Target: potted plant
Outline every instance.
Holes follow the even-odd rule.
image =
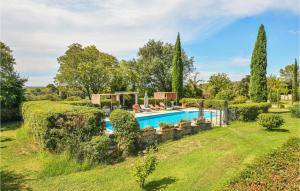
[[[173,124],[161,123],[159,124],[160,128],[160,131],[164,132],[169,131],[173,131],[174,129],[174,125]]]
[[[191,122],[189,120],[185,119],[181,119],[179,122],[179,128],[181,129],[185,129],[191,126]]]
[[[156,130],[156,129],[151,126],[148,126],[146,127],[143,129],[142,130],[143,137],[144,136],[155,134]]]
[[[205,118],[202,116],[198,118],[194,118],[194,123],[198,126],[203,123],[205,123]]]

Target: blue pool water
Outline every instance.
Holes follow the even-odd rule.
[[[182,119],[186,119],[190,120],[190,121],[199,116],[199,111],[179,111],[181,112],[167,113],[161,114],[148,116],[138,117],[136,118],[138,122],[141,129],[142,129],[148,126],[151,126],[155,128],[159,128],[159,125],[161,122],[166,123],[174,124],[179,122]],[[215,113],[213,112],[204,112],[204,117],[208,119],[210,119],[212,114],[212,117],[215,117]],[[112,125],[110,121],[106,121],[105,127],[109,130],[112,130]]]

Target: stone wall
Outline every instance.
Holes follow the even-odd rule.
[[[192,134],[197,133],[200,131],[207,130],[211,129],[212,127],[211,123],[201,123],[200,125],[196,126],[197,125],[190,126],[183,128],[172,128],[164,130],[159,130],[154,129],[153,131],[149,131],[143,132],[141,138],[141,142],[142,146],[146,146],[156,144],[167,141],[168,140],[174,140],[182,138],[184,136]]]

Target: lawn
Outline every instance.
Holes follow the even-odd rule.
[[[175,141],[171,141],[160,145],[158,152],[159,163],[156,170],[149,178],[146,183],[147,190],[157,190],[161,189],[170,190],[221,190],[224,185],[238,174],[249,164],[256,158],[264,155],[279,147],[291,137],[299,137],[299,128],[300,120],[296,118],[291,118],[289,113],[281,113],[286,122],[281,130],[273,131],[266,131],[257,126],[255,122],[234,122],[227,127],[221,127],[194,135]],[[22,131],[18,130],[21,125],[17,123],[3,125],[1,129],[1,174],[6,174],[5,184],[7,188],[17,188],[39,190],[139,190],[138,185],[135,181],[131,173],[132,166],[135,161],[134,157],[130,158],[123,162],[114,165],[106,166],[99,166],[86,171],[79,172],[51,177],[40,177],[39,172],[42,167],[42,161],[40,155],[35,146],[28,145],[23,141],[16,140],[16,133],[18,133],[18,137],[22,135]],[[280,112],[284,110],[279,109],[272,112]]]

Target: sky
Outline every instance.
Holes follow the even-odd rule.
[[[7,0],[0,0],[0,32],[1,40],[11,48],[16,61],[16,70],[24,77],[28,78],[27,86],[43,86],[52,83],[59,67],[56,59],[66,51],[68,46],[73,43],[79,43],[85,46],[95,44],[99,50],[116,56],[119,60],[135,58],[139,47],[141,47],[150,39],[160,40],[166,42],[175,43],[177,33],[180,32],[182,45],[187,54],[194,57],[195,72],[200,72],[200,79],[207,80],[211,74],[220,73],[227,73],[232,80],[238,80],[249,73],[251,56],[260,23],[264,24],[267,35],[268,67],[268,74],[278,74],[280,69],[286,65],[293,63],[295,58],[299,59],[300,49],[300,31],[299,27],[300,5],[298,0],[253,0],[249,1],[231,0],[152,0],[145,1],[135,0]]]

